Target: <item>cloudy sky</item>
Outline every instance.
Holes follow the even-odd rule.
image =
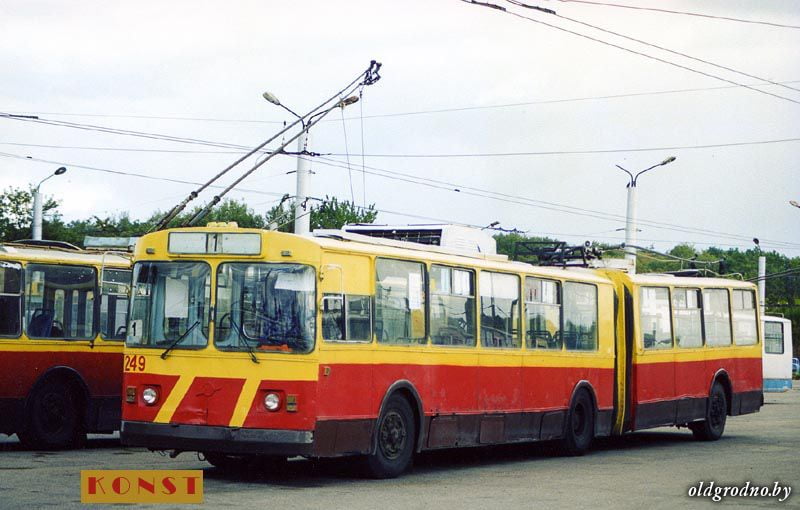
[[[640,242],[664,249],[680,242],[749,248],[756,236],[765,248],[800,256],[800,210],[788,203],[800,199],[800,10],[794,0],[683,1],[619,0],[617,4],[705,14],[710,17],[550,0],[534,3],[556,11],[557,16],[497,1],[503,8],[552,26],[456,0],[418,1],[148,1],[132,2],[6,0],[0,4],[0,112],[38,116],[47,123],[0,118],[0,181],[3,187],[36,183],[61,165],[69,167],[68,174],[49,180],[41,189],[59,200],[66,220],[126,212],[137,218],[171,207],[197,186],[167,180],[204,181],[235,160],[242,149],[214,146],[219,143],[252,148],[273,134],[290,115],[260,98],[267,89],[293,110],[305,112],[347,84],[374,59],[383,63],[380,82],[364,90],[363,101],[331,114],[312,130],[310,150],[329,155],[314,160],[310,194],[377,204],[382,223],[420,223],[441,220],[482,226],[495,222],[536,235],[553,235],[572,242],[623,240],[627,177],[615,164],[636,172],[675,155],[675,162],[647,173],[639,181]],[[268,162],[231,194],[263,213],[284,193],[294,195],[294,159],[283,155]],[[148,137],[107,133],[108,129],[133,131]],[[162,140],[164,136],[194,139],[193,143]],[[235,170],[220,183],[239,177]]]

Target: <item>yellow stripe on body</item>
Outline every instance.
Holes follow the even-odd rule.
[[[168,423],[175,412],[180,403],[183,399],[195,377],[194,375],[182,375],[179,379],[164,402],[158,413],[153,421],[159,423]]]
[[[261,380],[256,378],[248,378],[245,383],[240,393],[229,425],[232,427],[241,427],[243,424],[249,412],[251,404],[259,387]]]
[[[736,359],[761,358],[761,350],[760,343],[752,346],[730,346],[710,347],[688,348],[676,348],[660,350],[638,350],[634,352],[633,361],[634,364],[695,362],[700,361],[711,361],[721,359]]]

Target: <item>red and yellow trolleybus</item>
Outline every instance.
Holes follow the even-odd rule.
[[[11,243],[0,245],[0,433],[17,434],[25,446],[37,448],[65,447],[79,444],[88,432],[111,432],[119,429],[122,349],[125,333],[130,277],[130,259],[118,255],[86,252],[66,244],[39,241],[35,244]]]
[[[255,455],[270,457],[361,455],[373,476],[394,477],[408,468],[415,452],[430,449],[556,439],[573,455],[586,451],[593,438],[662,425],[689,425],[698,437],[716,439],[723,433],[726,416],[757,411],[761,404],[760,344],[754,286],[742,282],[666,276],[630,276],[620,271],[530,266],[495,255],[461,253],[438,247],[331,232],[309,237],[221,225],[202,228],[173,229],[145,235],[137,245],[125,360],[122,438],[124,444],[180,451],[200,451],[214,465],[227,465]]]

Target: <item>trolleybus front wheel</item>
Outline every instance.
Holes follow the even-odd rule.
[[[575,395],[567,415],[564,437],[562,441],[562,446],[565,453],[569,455],[583,455],[589,448],[594,436],[594,409],[591,398],[585,389],[580,389]]]
[[[396,394],[389,398],[380,416],[374,433],[375,441],[373,453],[366,458],[366,468],[369,475],[375,478],[393,478],[399,476],[411,466],[416,436],[416,427],[412,410],[407,400],[400,395]]]
[[[60,379],[49,379],[34,390],[30,397],[24,426],[18,435],[21,441],[26,447],[47,449],[68,447],[80,445],[85,439],[81,417],[82,413],[80,399],[69,383]]]
[[[706,413],[706,419],[702,421],[688,424],[695,438],[700,440],[711,441],[718,440],[723,434],[726,422],[727,414],[727,398],[723,387],[719,382],[715,382],[710,393]]]

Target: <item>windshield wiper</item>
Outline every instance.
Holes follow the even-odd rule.
[[[165,359],[170,351],[179,344],[182,340],[186,338],[189,334],[196,326],[200,324],[200,320],[197,320],[179,337],[174,341],[163,351],[161,355],[160,354],[161,359]]]
[[[258,364],[260,363],[255,354],[255,351],[243,329],[236,325],[231,317],[230,323],[231,322],[233,329],[239,333],[239,338],[247,349],[251,359],[254,363]]]

